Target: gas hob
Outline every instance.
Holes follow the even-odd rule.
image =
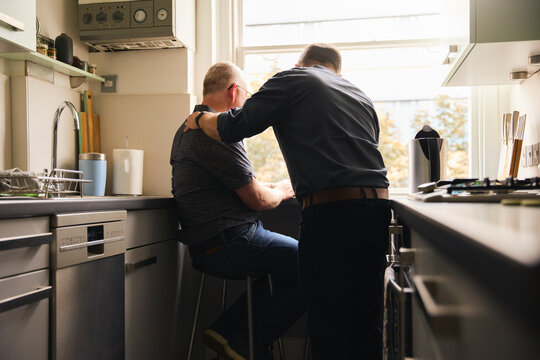
[[[521,180],[510,178],[503,180],[490,180],[488,177],[482,180],[476,179],[463,179],[443,180],[436,182],[423,184],[418,187],[420,191],[409,195],[409,198],[420,201],[427,202],[499,202],[503,200],[517,200],[515,201],[527,200],[540,201],[540,177],[525,179]]]

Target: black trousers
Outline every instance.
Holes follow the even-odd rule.
[[[313,360],[348,359],[382,359],[382,335],[381,312],[383,293],[383,277],[385,265],[385,255],[388,245],[388,228],[391,216],[390,204],[388,200],[351,200],[327,203],[308,207],[302,211],[299,234],[299,269],[301,286],[307,302],[308,330],[312,345]]]

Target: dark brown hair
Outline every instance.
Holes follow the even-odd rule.
[[[321,43],[311,44],[305,47],[298,61],[298,66],[311,66],[315,64],[328,65],[332,66],[336,73],[340,74],[341,68],[341,56],[339,52],[333,45]]]

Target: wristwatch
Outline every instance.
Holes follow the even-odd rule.
[[[206,113],[205,111],[201,111],[199,115],[196,116],[195,121],[196,125],[200,128],[201,128],[199,124],[199,121],[202,116]]]

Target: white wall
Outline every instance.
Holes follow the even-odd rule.
[[[511,94],[511,108],[504,112],[510,112],[510,110],[516,110],[520,111],[520,114],[527,114],[527,119],[523,144],[524,146],[534,144],[540,142],[540,73],[537,73],[514,88]],[[540,176],[537,172],[537,167],[523,167],[520,163],[519,178],[525,178],[537,176]]]
[[[126,135],[129,141],[129,148],[144,150],[143,195],[171,195],[171,170],[169,159],[172,142],[176,131],[196,103],[196,98],[190,94],[194,91],[193,51],[186,49],[164,49],[162,50],[144,50],[110,53],[90,53],[91,62],[98,64],[99,75],[118,75],[117,93],[101,93],[101,84],[90,84],[94,97],[95,112],[101,115],[102,152],[106,154],[108,171],[106,193],[111,194],[112,174],[112,149],[124,147]]]
[[[10,83],[10,78],[7,69],[7,61],[1,58],[0,59],[0,170],[11,168],[11,108]]]

